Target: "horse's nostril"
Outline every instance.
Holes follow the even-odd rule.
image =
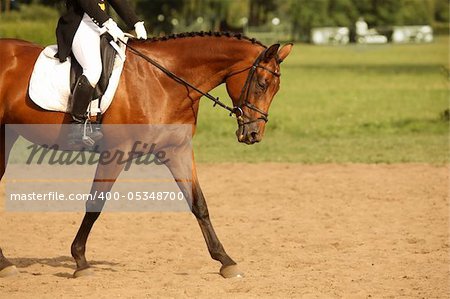
[[[258,132],[251,132],[251,136],[254,141],[258,136]]]

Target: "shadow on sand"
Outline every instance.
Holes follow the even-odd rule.
[[[29,273],[26,268],[37,264],[42,265],[58,268],[65,268],[75,271],[75,263],[73,258],[69,256],[60,256],[53,258],[31,258],[27,257],[25,258],[13,258],[9,259],[19,270],[21,272]],[[121,264],[119,263],[104,261],[95,260],[88,263],[92,266],[92,268],[103,271],[118,272],[116,270],[111,267],[119,265]],[[53,274],[58,277],[68,278],[72,278],[72,271],[70,273],[66,273],[62,272]],[[35,275],[43,275],[40,273],[30,273]]]

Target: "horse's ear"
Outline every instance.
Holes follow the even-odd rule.
[[[290,43],[285,45],[279,50],[278,54],[279,58],[279,63],[282,63],[285,59],[290,53],[292,51],[293,45],[294,44]]]
[[[266,62],[267,62],[276,57],[278,50],[280,46],[280,44],[275,44],[271,46],[265,51],[264,60]]]

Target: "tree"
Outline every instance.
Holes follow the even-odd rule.
[[[351,0],[331,0],[329,4],[328,10],[328,14],[332,21],[333,21],[333,25],[337,26],[352,27],[359,15],[359,14],[355,6]]]
[[[310,32],[311,28],[315,27],[324,26],[332,26],[332,21],[328,17],[329,0],[318,0],[314,1],[306,0],[291,0],[290,7],[290,11],[292,27],[292,35],[294,39],[299,39],[305,41],[309,39]]]
[[[259,26],[264,25],[267,21],[269,13],[276,10],[278,5],[277,4],[278,2],[274,0],[250,0],[249,17],[249,25],[252,26]]]
[[[447,0],[435,0],[434,3],[434,8],[433,19],[438,22],[447,22],[447,24],[450,20],[449,15],[449,9],[450,11],[449,5],[449,1]]]
[[[399,24],[399,12],[402,7],[402,0],[374,0],[374,5],[376,17],[376,25],[388,25]]]
[[[147,26],[157,33],[165,34],[172,32],[174,27],[176,23],[174,20],[180,13],[184,5],[185,1],[181,0],[136,0],[136,9],[139,13],[145,20]]]
[[[247,18],[249,26],[263,26],[268,24],[269,19],[275,16],[281,18],[283,24],[290,23],[293,37],[308,40],[312,27],[337,26],[343,26],[352,28],[358,17],[363,17],[371,27],[401,25],[430,24],[437,25],[444,29],[448,28],[449,16],[449,0],[444,0],[128,0],[135,4],[137,12],[146,22],[149,29],[160,33],[168,33],[175,31],[205,28],[218,29],[221,22],[225,21],[234,27],[241,27],[243,18]],[[64,10],[64,1],[58,0],[34,0],[32,1]],[[0,0],[3,5],[7,7],[11,0]],[[21,0],[22,3],[32,0]],[[201,27],[198,23],[203,23]]]
[[[233,26],[238,27],[243,27],[242,19],[246,17],[248,22],[248,17],[250,14],[250,0],[241,0],[239,1],[229,1],[230,3],[229,8],[228,6],[227,16],[226,18],[227,22]]]
[[[432,24],[433,20],[433,14],[432,7],[428,4],[432,1],[424,0],[401,0],[401,8],[398,13],[397,24],[400,25],[421,25]]]

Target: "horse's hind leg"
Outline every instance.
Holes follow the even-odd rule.
[[[100,215],[105,203],[98,195],[102,194],[105,195],[110,191],[123,168],[125,165],[107,164],[98,164],[95,178],[90,193],[93,197],[96,193],[97,197],[92,200],[88,200],[86,203],[86,212],[81,225],[71,247],[71,253],[77,264],[77,268],[74,274],[75,278],[83,276],[93,275],[90,266],[85,257],[86,245],[89,234],[95,222]]]
[[[18,274],[18,271],[15,266],[4,257],[1,247],[0,250],[0,278],[16,275]]]
[[[4,175],[9,157],[10,152],[14,144],[17,140],[18,138],[18,134],[3,124],[4,125],[0,125],[0,177],[0,181]],[[5,144],[2,147],[1,144]]]
[[[226,278],[239,277],[243,277],[243,273],[239,269],[237,265],[225,251],[223,246],[219,240],[211,223],[207,206],[206,201],[199,184],[195,167],[195,163],[192,162],[192,182],[188,182],[185,180],[179,180],[179,170],[184,169],[186,165],[183,165],[175,159],[171,159],[166,164],[169,168],[182,192],[183,192],[191,206],[191,210],[198,222],[207,245],[209,253],[213,259],[221,262],[222,266],[220,270],[221,275]]]
[[[0,181],[4,174],[9,156],[10,151],[12,147],[17,139],[18,135],[10,131],[6,134],[7,129],[5,125],[0,125]],[[7,260],[3,254],[1,247],[0,249],[0,278],[8,276],[16,275],[18,272],[16,268],[12,263]],[[9,136],[6,141],[6,135]],[[1,144],[5,145],[3,146]]]

